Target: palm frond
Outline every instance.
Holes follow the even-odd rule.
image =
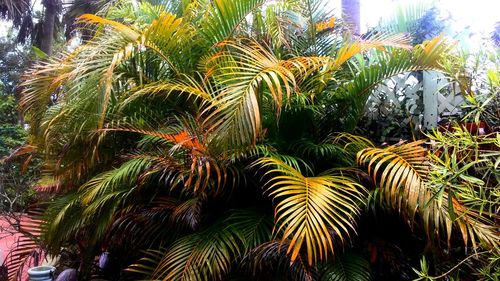
[[[257,11],[252,14],[254,18],[253,22],[252,29],[257,35],[264,37],[261,39],[270,41],[274,49],[285,48],[289,48],[291,43],[291,36],[301,25],[299,13],[300,11],[299,6],[295,0],[285,0],[283,1],[268,2],[262,9],[262,11]]]
[[[374,147],[374,144],[368,139],[364,137],[347,133],[343,132],[345,133],[337,133],[331,136],[330,135],[330,140],[335,143],[339,145],[343,145],[343,148],[350,153],[355,152],[354,156],[360,151],[366,148],[373,147]]]
[[[150,251],[149,256],[130,266],[128,270],[134,272],[149,275],[151,279],[172,280],[222,280],[230,272],[233,261],[243,255],[247,249],[263,242],[270,238],[270,224],[265,214],[261,214],[257,212],[248,210],[235,210],[225,219],[213,225],[201,232],[183,237],[177,241],[170,247],[163,251]]]
[[[180,200],[170,197],[161,197],[148,204],[135,204],[131,207],[123,208],[116,214],[112,224],[107,230],[106,239],[110,245],[115,241],[119,241],[121,237],[128,237],[128,239],[133,246],[130,250],[133,251],[154,247],[160,243],[166,243],[171,242],[176,236],[187,230],[197,230],[200,224],[202,215],[201,215],[203,200],[198,197],[191,198],[184,200]]]
[[[361,115],[368,97],[372,90],[379,84],[390,77],[407,72],[421,70],[445,70],[441,64],[447,53],[451,50],[452,46],[449,41],[441,36],[438,36],[429,41],[413,47],[411,51],[404,49],[397,49],[390,52],[383,52],[373,53],[374,62],[368,65],[362,66],[359,72],[355,73],[354,78],[345,85],[345,95],[347,99],[351,101],[353,105],[347,117],[350,123],[355,124]]]
[[[196,44],[194,28],[189,24],[184,23],[182,18],[177,18],[175,15],[167,13],[163,13],[155,20],[154,20],[144,33],[143,38],[145,46],[155,51],[177,73],[181,70],[185,72],[193,69],[197,61],[190,61],[187,59],[192,58],[197,59],[193,55]]]
[[[130,94],[121,103],[121,108],[125,107],[135,100],[149,96],[157,97],[160,96],[166,99],[173,95],[177,96],[180,94],[197,99],[201,99],[202,101],[209,100],[216,91],[208,84],[205,81],[199,82],[188,76],[182,76],[186,79],[175,81],[177,80],[169,81],[161,81],[149,83],[132,90]]]
[[[349,92],[355,96],[365,95],[377,84],[386,79],[401,73],[419,70],[437,70],[442,69],[440,64],[441,60],[452,47],[449,41],[441,36],[438,36],[429,41],[414,47],[411,52],[401,49],[395,50],[389,53],[378,53],[375,60],[375,64],[362,69],[355,77],[353,81],[346,85]]]
[[[228,217],[224,220],[226,225],[230,225],[236,229],[242,234],[245,252],[247,252],[252,249],[263,243],[271,240],[271,234],[273,222],[272,221],[272,216],[257,210],[247,209],[236,209],[231,211]]]
[[[412,220],[419,204],[425,204],[427,191],[423,185],[427,177],[429,171],[429,167],[426,157],[426,149],[422,146],[423,141],[414,142],[398,145],[394,145],[383,149],[379,148],[368,148],[363,150],[358,153],[357,158],[358,164],[367,166],[368,172],[381,189],[381,198],[389,205],[396,210],[407,210]]]
[[[441,188],[437,191],[433,191],[433,187],[430,185],[429,174],[430,163],[425,149],[422,145],[424,141],[416,141],[412,143],[391,146],[384,149],[376,148],[368,148],[359,152],[357,159],[359,164],[367,166],[368,171],[380,190],[378,194],[389,206],[398,211],[409,220],[413,221],[417,212],[429,237],[443,229],[447,236],[449,244],[454,226],[460,230],[465,246],[470,242],[474,250],[481,246],[492,249],[498,249],[498,239],[493,238],[498,236],[498,232],[495,228],[495,223],[483,215],[478,211],[466,206],[455,198],[451,191]]]
[[[214,136],[231,136],[235,139],[228,140],[230,146],[239,146],[247,144],[255,144],[261,130],[260,97],[259,87],[266,86],[273,98],[278,112],[281,108],[283,96],[290,96],[295,86],[295,79],[293,73],[279,60],[267,50],[255,42],[248,44],[236,44],[236,42],[225,42],[224,45],[232,50],[225,51],[212,57],[210,64],[215,66],[214,80],[224,88],[207,109],[208,116],[206,121],[211,125]]]
[[[63,56],[59,58],[54,58],[47,62],[41,62],[33,66],[23,77],[24,81],[20,84],[23,87],[22,94],[19,105],[23,112],[32,123],[32,126],[36,128],[40,125],[40,120],[44,113],[52,102],[57,96],[58,91],[63,83],[69,79],[68,73],[70,73],[74,68],[66,57]]]
[[[242,262],[245,267],[248,267],[252,276],[259,277],[264,280],[269,279],[271,275],[279,280],[301,280],[310,281],[315,280],[315,269],[307,264],[303,256],[299,256],[292,262],[287,251],[289,241],[277,241],[273,240],[262,244],[249,251]]]
[[[320,281],[371,281],[371,274],[370,265],[368,261],[362,257],[353,253],[346,253],[342,255],[337,257],[336,257],[332,263],[325,264],[321,276]]]
[[[301,12],[302,16],[307,23],[305,29],[296,40],[295,45],[299,46],[301,53],[307,53],[314,56],[326,54],[328,50],[331,46],[329,40],[325,42],[321,42],[321,38],[326,38],[329,36],[322,36],[329,33],[327,32],[319,32],[317,29],[318,24],[325,22],[333,18],[333,11],[326,2],[325,0],[305,0],[301,6]]]
[[[68,194],[57,199],[47,214],[46,238],[50,242],[49,249],[56,251],[62,244],[73,239],[80,229],[84,229],[91,226],[93,230],[91,236],[89,235],[88,239],[92,244],[103,238],[107,229],[111,223],[111,219],[127,200],[131,198],[136,186],[140,184],[138,180],[142,174],[146,172],[154,163],[155,158],[149,157],[130,159],[118,168],[101,174],[95,177],[80,187],[80,191]]]
[[[205,16],[201,23],[201,32],[210,46],[212,46],[222,41],[230,39],[234,35],[235,31],[250,13],[263,4],[266,1],[262,0],[234,1],[228,0],[218,0],[211,2],[213,4],[206,7]]]
[[[332,229],[338,239],[343,243],[350,235],[351,231],[355,231],[355,216],[360,212],[360,205],[363,201],[364,193],[364,188],[353,179],[341,173],[334,174],[333,172],[315,177],[305,177],[300,172],[281,161],[273,158],[262,158],[253,163],[267,169],[266,175],[272,176],[266,185],[270,196],[279,201],[275,208],[276,220],[274,234],[281,237],[281,241],[290,241],[287,253],[291,253],[291,260],[294,261],[303,249],[307,254],[307,260],[309,264],[325,259],[334,251],[333,244],[334,240],[329,229]]]
[[[325,141],[320,143],[317,143],[311,140],[303,139],[292,145],[293,149],[302,155],[309,157],[314,157],[317,159],[324,159],[324,158],[328,159],[335,158],[342,154],[343,154],[343,149],[334,143],[330,143]]]
[[[425,14],[430,8],[428,4],[423,2],[414,3],[403,5],[398,5],[393,16],[389,18],[385,19],[376,27],[372,30],[368,32],[367,37],[370,38],[376,37],[380,34],[397,34],[406,33],[411,35],[417,31],[419,21]]]

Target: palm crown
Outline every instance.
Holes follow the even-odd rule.
[[[96,35],[74,50],[35,66],[26,77],[22,107],[31,122],[32,142],[46,159],[42,190],[57,195],[48,205],[42,229],[42,240],[53,254],[69,244],[78,244],[89,263],[103,246],[130,255],[128,271],[144,274],[155,280],[223,280],[241,271],[256,276],[270,270],[283,270],[289,278],[312,279],[322,275],[333,280],[339,276],[329,270],[342,260],[331,261],[356,235],[356,223],[375,185],[382,200],[409,219],[419,218],[430,236],[441,229],[450,234],[454,223],[476,247],[497,248],[496,231],[482,215],[463,212],[458,220],[450,218],[448,205],[438,201],[425,183],[429,173],[425,149],[417,142],[381,149],[375,148],[369,140],[342,132],[354,128],[370,90],[387,78],[407,71],[432,69],[443,70],[442,63],[451,45],[441,36],[415,47],[407,45],[407,37],[387,33],[359,41],[346,40],[342,29],[320,1],[217,0],[213,1],[166,1],[159,4],[118,2],[106,12],[107,16],[85,15],[78,20]],[[364,264],[353,262],[351,269],[362,278],[367,278]],[[149,249],[141,261],[135,251]],[[372,58],[368,61],[362,56],[369,52]],[[477,224],[465,224],[472,217]]]

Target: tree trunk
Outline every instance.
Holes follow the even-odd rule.
[[[42,36],[40,44],[40,49],[48,55],[52,55],[52,51],[54,36],[55,23],[56,17],[58,13],[58,9],[59,5],[58,0],[44,0],[43,3],[45,10],[42,26]]]
[[[342,17],[349,25],[350,31],[351,29],[352,34],[356,35],[360,35],[361,30],[360,25],[360,0],[342,0]]]

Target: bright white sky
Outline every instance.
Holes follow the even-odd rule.
[[[446,15],[448,12],[451,19],[450,29],[451,33],[446,35],[457,37],[457,39],[461,39],[461,43],[472,50],[479,48],[479,39],[486,36],[489,37],[494,28],[495,23],[500,21],[500,0],[434,0],[429,2],[434,4]],[[399,3],[415,3],[415,1],[407,0],[361,0],[361,19],[362,31],[369,27],[375,26],[379,21],[381,17],[389,17],[391,13]],[[466,35],[458,38],[457,34],[462,32],[467,29]],[[333,0],[339,2],[339,6],[341,0]]]
[[[463,43],[476,50],[475,44],[481,33],[485,36],[489,36],[493,28],[495,23],[500,21],[500,0],[431,0],[443,11],[449,11],[452,20],[451,29],[453,34],[447,34],[453,36],[467,28],[473,35]],[[415,3],[416,0],[360,0],[361,4],[361,29],[366,32],[367,28],[375,26],[383,17],[387,18],[399,3]],[[341,12],[341,0],[330,0],[330,4],[339,16]],[[0,21],[0,36],[5,36],[9,25],[5,21]],[[35,0],[35,9],[40,6],[41,0]]]

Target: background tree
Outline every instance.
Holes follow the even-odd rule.
[[[0,145],[0,196],[2,196],[2,206],[1,210],[7,212],[20,211],[24,209],[33,192],[30,188],[33,184],[36,177],[36,167],[34,166],[23,171],[23,159],[19,159],[8,162],[3,161],[16,149],[25,144],[27,135],[22,118],[17,108],[17,100],[19,99],[18,82],[30,59],[30,51],[25,47],[17,45],[13,34],[9,33],[8,37],[0,39]]]

